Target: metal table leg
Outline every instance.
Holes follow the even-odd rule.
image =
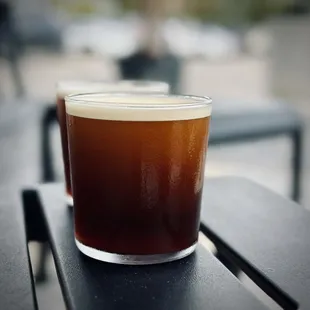
[[[291,138],[292,138],[293,147],[292,168],[292,199],[297,202],[300,202],[301,194],[302,172],[302,168],[303,136],[303,126],[298,129],[293,131]]]
[[[50,182],[55,180],[55,173],[53,168],[50,135],[50,128],[53,123],[57,120],[56,110],[55,106],[49,106],[44,114],[41,125],[41,169],[42,177],[41,175],[42,182]],[[43,282],[47,280],[46,268],[46,264],[49,253],[49,247],[47,242],[43,242],[40,246],[39,258],[38,267],[35,277],[38,282]]]

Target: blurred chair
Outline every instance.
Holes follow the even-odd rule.
[[[24,89],[18,62],[20,54],[20,46],[18,46],[19,41],[17,35],[15,31],[14,26],[11,7],[7,1],[0,0],[0,52],[7,60],[11,70],[12,78],[14,83],[16,96],[20,97],[24,95]]]
[[[53,167],[51,137],[51,131],[52,127],[58,120],[57,116],[56,103],[47,106],[43,114],[41,122],[41,176],[41,180],[43,183],[55,181],[55,172]]]
[[[180,67],[181,67],[180,60],[173,55],[167,53],[156,57],[151,55],[145,50],[142,50],[126,58],[120,60],[119,64],[121,75],[123,79],[138,80],[157,80],[166,82],[170,85],[171,93],[177,93],[179,87]]]
[[[213,105],[213,109],[210,133],[209,145],[244,142],[271,138],[285,135],[290,138],[292,145],[292,158],[291,169],[292,173],[291,184],[291,197],[294,201],[299,202],[301,194],[302,164],[304,124],[302,119],[292,106],[284,102],[276,101],[269,101],[256,104],[243,102],[219,102]]]

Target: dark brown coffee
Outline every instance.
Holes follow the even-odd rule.
[[[153,255],[179,252],[192,246],[197,242],[199,226],[201,200],[210,116],[210,107],[206,107],[195,113],[191,110],[180,113],[177,108],[169,114],[164,108],[165,100],[158,98],[164,102],[159,111],[138,110],[140,106],[131,110],[121,106],[117,108],[83,104],[72,102],[67,110],[70,156],[74,204],[75,228],[76,239],[81,244],[104,252],[131,255]],[[140,101],[141,97],[137,99],[133,98],[131,102]],[[147,101],[148,97],[141,99]],[[178,96],[174,100],[178,102]]]

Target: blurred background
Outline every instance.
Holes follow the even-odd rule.
[[[164,80],[170,83],[174,92],[211,96],[214,101],[214,117],[212,122],[211,143],[208,153],[206,176],[235,175],[247,177],[289,198],[295,193],[293,197],[306,207],[310,208],[309,182],[310,178],[310,145],[309,141],[310,121],[310,3],[306,0],[168,0],[0,0],[0,187],[12,193],[23,187],[48,180],[42,171],[42,144],[46,143],[42,130],[47,107],[55,102],[55,82],[62,79],[88,79],[115,80],[120,78]],[[53,123],[50,129],[52,158],[55,180],[63,180],[63,173],[58,123]],[[42,309],[62,309],[62,305],[56,306],[48,302],[54,295],[61,300],[59,289],[48,282],[39,287],[39,301]],[[235,129],[235,137],[228,138]]]

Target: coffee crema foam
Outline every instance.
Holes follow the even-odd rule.
[[[207,117],[211,115],[211,99],[206,97],[174,96],[161,96],[133,95],[113,96],[113,94],[107,95],[91,94],[79,95],[66,97],[66,110],[67,114],[79,117],[85,118],[118,121],[166,121],[187,120],[203,118]]]
[[[57,97],[64,97],[72,94],[85,93],[108,92],[122,92],[145,93],[158,93],[165,94],[169,93],[170,88],[168,83],[157,81],[146,81],[126,80],[122,80],[113,82],[86,81],[71,81],[62,81],[57,83]]]

